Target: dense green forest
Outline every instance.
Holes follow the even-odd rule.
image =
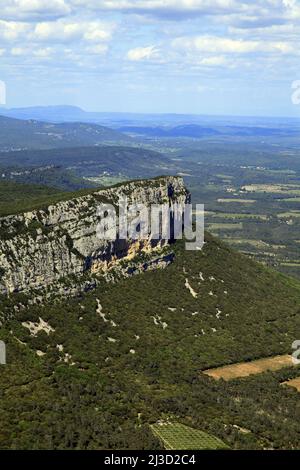
[[[78,197],[87,194],[96,190],[98,188],[88,188],[73,192],[71,191],[62,191],[52,187],[36,185],[20,184],[13,182],[1,182],[0,189],[0,216],[15,214],[22,212],[41,208],[62,200],[68,200],[73,197]]]
[[[23,169],[26,167],[44,167],[49,165],[60,166],[65,169],[71,169],[78,177],[85,176],[97,176],[104,173],[117,175],[122,174],[133,178],[158,176],[163,173],[172,173],[177,171],[178,166],[168,158],[160,153],[146,148],[115,145],[103,145],[97,146],[53,149],[0,152],[0,163],[3,168],[13,166]]]
[[[1,299],[2,326],[0,336],[7,344],[7,366],[1,366],[0,389],[1,448],[96,449],[159,448],[162,444],[152,435],[149,425],[164,416],[174,416],[176,420],[219,437],[232,448],[295,448],[300,446],[298,427],[300,412],[298,391],[280,384],[284,380],[300,374],[297,367],[228,382],[214,380],[200,372],[209,367],[291,352],[291,345],[300,329],[300,284],[249,260],[207,234],[203,252],[187,252],[181,243],[174,246],[175,260],[167,269],[134,276],[114,284],[103,283],[92,293],[46,305],[32,305],[30,299],[20,294]],[[28,321],[38,326],[41,319],[48,324],[49,330],[30,330]]]

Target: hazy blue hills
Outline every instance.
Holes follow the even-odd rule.
[[[121,132],[125,133],[133,137],[167,138],[192,138],[196,139],[205,137],[218,136],[257,137],[270,136],[286,136],[299,135],[299,127],[281,127],[255,126],[236,126],[229,125],[221,126],[217,124],[211,127],[195,124],[186,124],[173,127],[164,127],[158,126],[154,127],[146,126],[123,126],[117,129]]]
[[[126,132],[149,137],[190,137],[195,138],[218,135],[241,136],[263,136],[299,134],[300,120],[296,118],[281,117],[243,116],[223,116],[188,114],[177,114],[173,113],[163,114],[153,114],[109,112],[94,112],[86,111],[76,106],[62,105],[43,106],[16,108],[0,108],[0,115],[18,119],[42,121],[56,123],[90,123],[97,124]]]
[[[20,119],[28,120],[33,119],[42,121],[61,122],[70,121],[75,121],[79,120],[84,119],[87,113],[80,108],[75,106],[38,106],[18,108],[4,109],[0,109],[0,114],[10,117]]]
[[[42,149],[83,146],[93,146],[111,142],[116,143],[129,142],[130,138],[115,130],[94,124],[78,123],[62,123],[58,124],[33,120],[23,120],[0,116],[0,150],[5,151],[28,149]]]
[[[102,183],[98,181],[84,180],[83,177],[97,178],[103,176],[123,177],[128,178],[150,177],[169,173],[174,174],[181,170],[173,161],[158,152],[143,148],[130,137],[116,130],[94,124],[70,122],[60,123],[53,123],[34,120],[21,120],[0,115],[0,172],[2,181],[13,181],[25,184],[34,184],[50,186],[63,190],[74,190]],[[68,111],[73,113],[73,108]]]
[[[113,123],[117,126],[124,125],[134,125],[137,123],[158,123],[159,126],[162,123],[176,123],[197,122],[205,117],[196,115],[172,114],[173,113],[163,114],[149,114],[141,113],[119,112],[94,112],[86,111],[77,106],[63,105],[55,105],[51,106],[38,106],[18,108],[0,108],[0,115],[21,119],[33,119],[52,122],[76,122],[109,123]]]
[[[55,105],[51,106],[38,106],[18,108],[0,108],[0,115],[14,118],[27,120],[32,119],[42,121],[61,123],[62,122],[79,122],[103,124],[109,127],[118,128],[122,126],[130,126],[161,127],[168,126],[169,128],[191,124],[195,124],[206,128],[247,127],[271,128],[276,129],[300,127],[300,118],[289,117],[238,116],[190,114],[160,113],[153,114],[149,113],[111,112],[98,111],[96,112],[86,111],[77,106],[63,105]]]

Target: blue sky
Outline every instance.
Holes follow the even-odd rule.
[[[300,116],[300,107],[292,104],[291,82],[300,79],[300,2],[295,0],[29,0],[0,0],[0,79],[7,84],[7,106],[74,104],[89,110],[110,111],[249,115],[284,116]]]

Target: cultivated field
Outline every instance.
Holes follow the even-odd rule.
[[[151,426],[151,428],[154,433],[163,443],[166,450],[210,450],[225,449],[229,447],[219,439],[204,432],[184,425],[179,423],[160,422]]]
[[[282,185],[276,184],[275,185],[269,184],[253,184],[251,185],[243,186],[242,189],[247,192],[269,193],[272,193],[287,194],[287,193],[296,195],[300,193],[299,185],[287,184],[280,184]]]
[[[300,377],[298,377],[293,379],[292,379],[288,381],[281,383],[284,385],[288,385],[288,386],[296,388],[299,393],[300,391]]]
[[[220,379],[229,380],[237,378],[245,377],[250,375],[257,374],[268,371],[275,371],[285,367],[289,367],[293,365],[292,358],[290,355],[283,355],[281,356],[275,356],[270,358],[266,358],[253,361],[229,365],[203,371],[205,374],[210,376],[218,380]]]
[[[210,230],[216,230],[220,229],[225,230],[236,230],[243,229],[243,224],[241,223],[211,223],[207,225]]]
[[[300,217],[300,212],[298,211],[294,211],[292,210],[288,212],[285,212],[277,214],[277,217],[280,218],[291,218]]]
[[[256,200],[252,199],[245,199],[223,198],[219,198],[217,201],[217,202],[222,203],[231,203],[248,204],[252,204],[256,202]]]
[[[208,215],[213,215],[214,218],[233,219],[251,219],[268,220],[268,216],[266,215],[261,214],[243,213],[225,213],[221,212],[219,213],[215,213],[207,211],[205,214]]]
[[[297,202],[295,203],[299,202],[300,202],[300,197],[289,197],[291,198],[286,198],[280,199],[280,201],[287,202],[294,202],[292,203]]]
[[[253,246],[257,248],[267,248],[269,245],[261,240],[255,240],[241,239],[237,239],[230,238],[226,239],[226,241],[232,244],[237,244],[237,245],[241,244],[245,244]]]
[[[281,266],[290,267],[299,267],[300,265],[300,263],[294,262],[283,262],[282,261]]]

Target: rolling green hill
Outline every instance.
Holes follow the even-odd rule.
[[[275,448],[292,449],[300,446],[298,428],[300,416],[299,397],[297,390],[280,385],[282,381],[300,374],[299,368],[295,367],[226,382],[216,381],[201,372],[206,368],[291,352],[291,345],[300,329],[300,284],[249,260],[207,234],[204,249],[200,252],[185,252],[183,243],[174,244],[175,261],[166,269],[134,276],[112,284],[102,283],[96,290],[80,297],[46,305],[32,304],[26,296],[17,294],[0,300],[2,323],[0,338],[7,343],[7,366],[1,366],[0,385],[0,447],[6,449],[48,448],[53,449],[115,449],[158,448],[162,445],[149,428],[163,416],[176,416],[176,421],[215,436],[234,449]]]
[[[124,175],[133,178],[143,178],[156,176],[167,173],[176,173],[178,170],[178,166],[168,158],[161,154],[147,149],[121,146],[102,146],[100,147],[90,147],[64,148],[45,150],[32,150],[4,152],[0,153],[0,168],[11,166],[20,167],[23,169],[27,167],[37,167],[50,165],[59,166],[65,169],[71,169],[78,177],[87,176],[98,176],[102,174]]]
[[[0,167],[1,176],[0,187],[0,191],[5,191],[8,183],[15,185],[15,189],[17,190],[17,184],[22,188],[22,185],[33,186],[44,186],[46,192],[50,186],[50,188],[60,191],[73,191],[101,186],[102,185],[78,176],[71,170],[59,166],[50,165],[42,167]],[[28,192],[26,190],[26,199],[30,194],[30,187]]]

